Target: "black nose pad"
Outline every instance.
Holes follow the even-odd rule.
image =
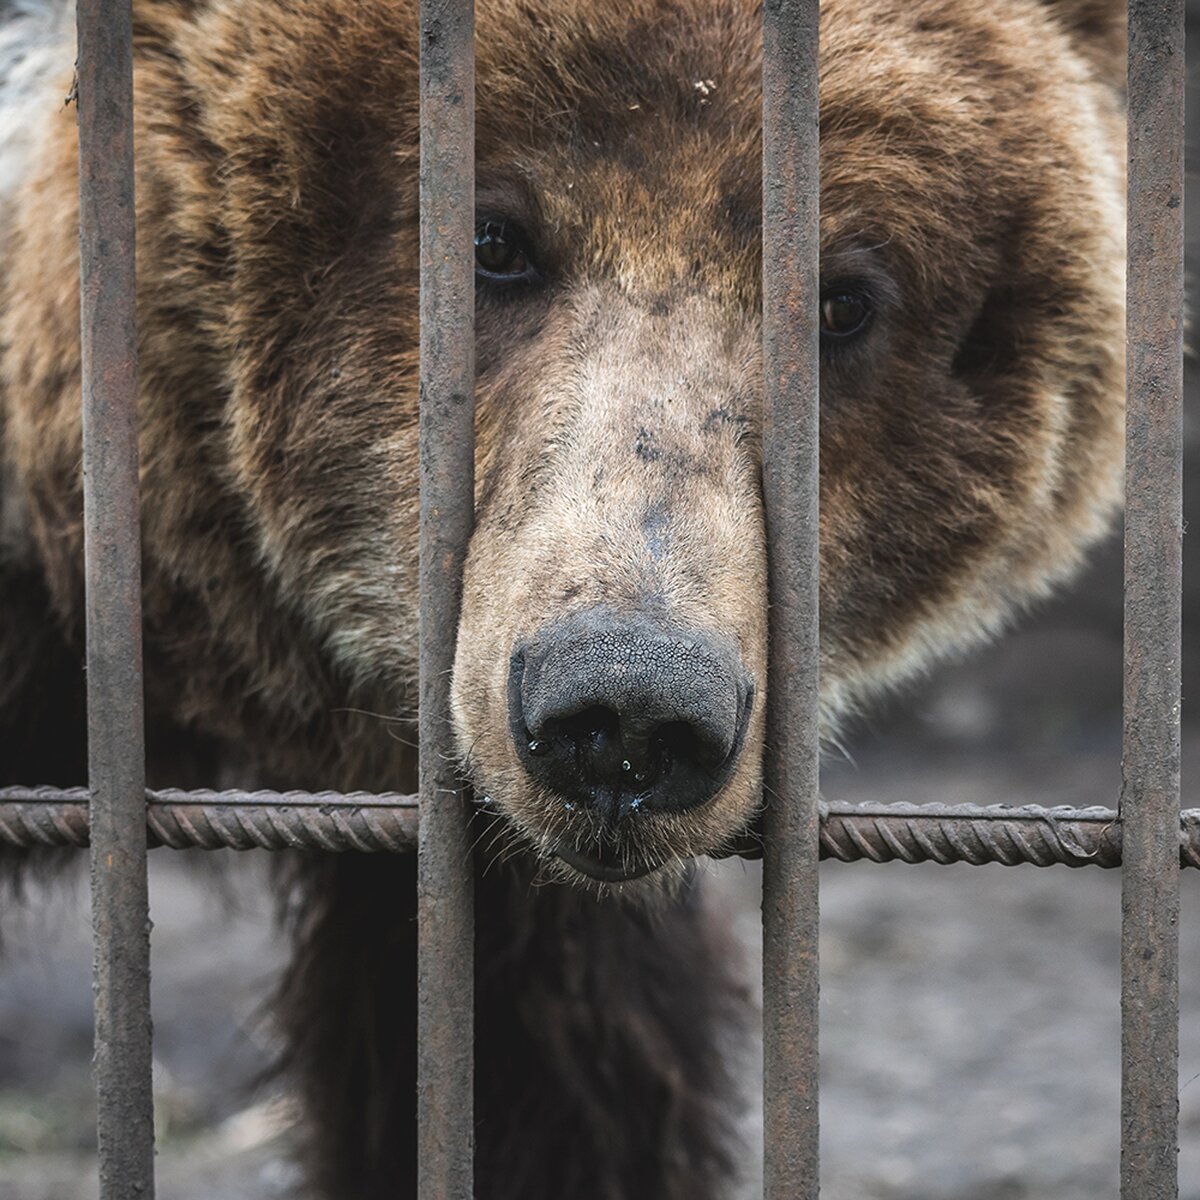
[[[734,646],[716,634],[663,629],[648,623],[618,622],[611,614],[586,613],[543,629],[512,655],[508,690],[510,726],[519,757],[530,776],[571,803],[583,804],[609,820],[636,811],[683,811],[714,797],[729,777],[741,747],[755,693]]]

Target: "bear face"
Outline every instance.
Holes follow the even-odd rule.
[[[564,32],[548,15],[528,28],[522,65],[492,60],[484,21],[479,62],[480,401],[506,422],[484,467],[479,521],[468,562],[455,679],[455,723],[472,778],[546,855],[599,878],[618,878],[719,848],[744,827],[759,800],[766,624],[760,472],[761,153],[758,6],[633,6]],[[1034,5],[1006,5],[1003,19],[964,4],[828,4],[821,11],[821,527],[822,705],[830,726],[873,690],[995,630],[1016,604],[1044,590],[1107,523],[1120,470],[1123,209],[1116,94],[1055,22],[1067,15]],[[704,698],[672,680],[665,663],[683,647],[707,679]],[[674,801],[663,775],[688,778],[688,802]],[[658,691],[640,682],[641,661],[658,671]],[[688,757],[709,782],[691,782]]]
[[[753,817],[761,787],[767,601],[760,471],[761,113],[759,6],[746,0],[640,0],[620,5],[494,0],[479,7],[477,71],[477,524],[467,564],[453,690],[453,719],[466,773],[524,845],[571,882],[671,876],[689,856],[722,849]],[[412,0],[270,2],[138,5],[139,232],[148,685],[152,707],[217,740],[253,748],[275,779],[397,789],[409,783],[412,757],[375,726],[348,732],[329,713],[352,705],[411,716],[416,696],[417,141],[416,22]],[[1014,609],[1064,576],[1106,526],[1119,494],[1123,371],[1123,185],[1116,3],[826,0],[821,9],[821,535],[822,699],[827,731],[870,694],[995,631]],[[73,131],[47,119],[41,152],[9,205],[4,312],[5,451],[17,482],[10,490],[65,626],[79,613],[77,363]]]

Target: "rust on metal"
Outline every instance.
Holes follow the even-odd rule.
[[[764,377],[763,480],[769,574],[770,618],[763,844],[764,1122],[764,1195],[767,1200],[816,1200],[819,1189],[818,1046],[819,664],[819,411],[818,349],[819,259],[818,0],[766,0],[763,11],[763,343]]]
[[[853,805],[838,802],[821,804],[820,858],[848,862],[954,863],[1118,868],[1121,864],[1122,827],[1116,811],[1107,808],[1023,807],[928,804]],[[387,793],[147,790],[147,839],[150,847],[251,850],[316,849],[326,851],[401,853],[416,850],[420,817],[418,796]],[[0,844],[81,847],[88,845],[88,795],[86,789],[0,788]],[[1200,808],[1182,812],[1179,834],[1179,866],[1200,869]],[[742,857],[761,857],[761,846],[747,842]]]
[[[821,856],[841,861],[918,862],[1052,866],[1058,864],[1074,867],[1092,866],[1112,868],[1122,865],[1122,827],[1116,811],[1102,807],[1075,809],[1067,807],[890,804],[860,806],[831,804],[822,806]],[[1183,812],[1178,833],[1178,867],[1200,867],[1200,808]]]
[[[1121,1194],[1124,1200],[1174,1200],[1178,1195],[1178,913],[1177,839],[1180,820],[1180,663],[1181,639],[1184,26],[1184,0],[1130,0],[1129,19],[1126,525],[1125,529],[1125,664],[1123,781],[1120,808],[1123,830],[1122,979],[1122,1117]]]
[[[403,852],[416,850],[418,833],[418,798],[413,795],[369,793],[170,790],[147,791],[146,834],[149,847],[251,850],[315,849],[334,852]],[[0,842],[24,846],[87,846],[89,837],[87,793],[85,789],[0,788]]]
[[[154,1192],[154,1137],[151,1074],[152,1049],[142,687],[135,280],[135,236],[132,103],[132,33],[130,0],[80,0],[77,9],[83,463],[87,647],[87,689],[94,967],[95,1044],[94,1071],[98,1102],[99,1187],[101,1200],[152,1199]]]
[[[469,799],[459,771],[450,718],[449,690],[461,596],[461,577],[474,516],[474,12],[473,0],[422,0],[420,7],[420,695],[419,711],[421,820],[418,877],[418,1194],[421,1200],[470,1200],[473,1194],[473,1088],[474,900]]]

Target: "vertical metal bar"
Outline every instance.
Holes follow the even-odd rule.
[[[473,1032],[474,904],[467,796],[458,774],[450,723],[449,690],[461,595],[461,577],[474,512],[474,8],[472,0],[422,0],[420,11],[420,192],[421,214],[420,385],[420,755],[418,1072],[419,1200],[471,1200],[473,1193]]]
[[[94,965],[95,1050],[101,1200],[150,1200],[154,1194],[154,1139],[151,1069],[152,1056],[141,635],[132,90],[131,0],[80,0],[77,11],[83,457],[87,638],[87,685]]]
[[[1131,0],[1129,7],[1127,393],[1124,751],[1123,755],[1122,1090],[1121,1194],[1124,1200],[1174,1200],[1178,1195],[1178,950],[1180,774],[1180,698],[1183,243],[1184,0]]]
[[[768,0],[764,7],[763,94],[763,334],[765,389],[763,470],[769,564],[770,628],[763,902],[765,1175],[765,1200],[815,1200],[819,1190],[818,1056],[818,945],[819,405],[818,364],[819,247],[818,0]]]

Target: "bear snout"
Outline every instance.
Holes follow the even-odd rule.
[[[610,832],[641,814],[679,813],[702,805],[717,795],[733,771],[746,734],[755,688],[735,646],[715,632],[664,627],[648,617],[623,619],[601,610],[588,612],[544,627],[512,652],[508,684],[509,726],[521,764],[533,780],[559,797],[568,809],[586,809],[595,828]]]

